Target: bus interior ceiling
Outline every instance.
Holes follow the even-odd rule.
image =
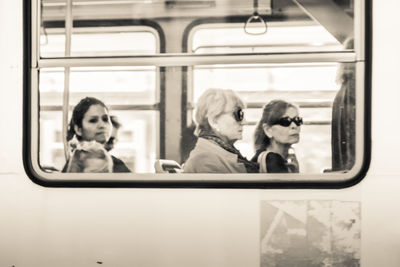
[[[183,21],[191,21],[202,18],[207,18],[211,20],[214,18],[241,16],[242,17],[250,16],[256,11],[262,16],[266,16],[268,21],[297,21],[298,24],[314,22],[322,25],[334,36],[341,42],[352,35],[351,21],[353,16],[353,0],[329,0],[325,1],[309,0],[196,0],[134,0],[120,1],[116,0],[100,1],[74,0],[72,6],[73,20],[108,20],[131,19],[144,19],[153,20],[161,23],[173,19]],[[65,20],[66,8],[66,2],[61,0],[42,0],[43,13],[42,18],[44,24],[47,21],[61,21]]]

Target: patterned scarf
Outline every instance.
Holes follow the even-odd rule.
[[[199,137],[212,141],[217,144],[222,148],[238,156],[238,162],[244,164],[246,169],[247,173],[259,173],[259,167],[258,163],[253,162],[249,161],[243,156],[241,155],[240,151],[235,148],[234,146],[227,143],[218,136],[211,132],[205,131],[204,130],[200,132],[198,137]]]

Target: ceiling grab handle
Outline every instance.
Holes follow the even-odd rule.
[[[63,141],[64,151],[65,157],[68,162],[70,155],[70,153],[67,139],[68,123],[69,99],[70,75],[70,67],[65,67],[64,72],[64,83],[63,104],[63,108],[62,110],[63,114],[62,125]],[[71,46],[71,33],[73,25],[72,24],[72,0],[67,0],[66,10],[65,29],[65,36],[66,34],[65,43],[65,56],[68,57],[70,56]]]
[[[254,10],[253,14],[249,17],[244,26],[244,29],[245,33],[252,35],[261,35],[266,33],[267,31],[267,24],[266,22],[261,16],[258,12],[258,0],[254,0],[253,4]]]

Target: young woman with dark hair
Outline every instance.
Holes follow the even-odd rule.
[[[292,149],[292,145],[299,142],[300,127],[303,122],[301,117],[299,117],[298,108],[292,104],[282,100],[273,100],[264,106],[262,118],[257,125],[254,136],[254,144],[256,151],[256,153],[252,160],[260,164],[260,172],[277,173],[294,173],[299,172],[298,162],[294,153],[290,153]]]
[[[94,141],[103,145],[109,140],[111,132],[111,122],[107,106],[101,101],[92,97],[84,97],[75,107],[73,111],[71,121],[70,120],[67,136],[67,140],[71,145],[72,150],[71,153],[78,147],[75,143],[89,142]],[[111,155],[112,163],[113,163],[112,172],[130,172],[130,171],[123,161]],[[62,171],[65,172],[75,168],[68,168],[69,162],[67,162]]]

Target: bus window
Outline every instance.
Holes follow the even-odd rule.
[[[62,117],[63,95],[65,88],[65,79],[68,79],[69,103],[69,119],[73,107],[83,98],[87,96],[95,97],[107,104],[111,115],[117,116],[122,125],[118,133],[118,142],[111,153],[124,161],[127,167],[135,173],[147,173],[153,171],[153,163],[159,154],[157,138],[160,134],[158,125],[160,113],[159,96],[157,68],[153,66],[98,66],[68,68],[68,75],[62,61],[57,67],[41,68],[39,74],[40,133],[39,164],[43,169],[62,170],[66,160],[64,151],[62,129],[63,122]],[[114,27],[92,27],[88,28],[80,27],[71,36],[71,47],[70,56],[75,57],[89,56],[93,57],[126,55],[133,54],[156,54],[159,44],[155,30],[149,27],[141,26],[120,26]],[[42,58],[61,57],[65,56],[65,32],[63,28],[52,28],[58,23],[46,23],[47,29],[42,31],[40,42],[40,54]]]
[[[297,104],[304,119],[300,141],[293,146],[298,153],[301,173],[349,173],[360,167],[362,159],[356,157],[356,147],[361,158],[365,157],[361,142],[364,131],[361,122],[355,119],[362,120],[363,115],[364,85],[363,77],[364,65],[359,59],[364,55],[363,47],[356,47],[355,43],[359,45],[364,42],[359,34],[363,27],[354,22],[354,14],[362,10],[362,5],[355,7],[351,5],[341,10],[340,6],[320,4],[320,8],[326,8],[326,17],[303,1],[296,1],[297,6],[305,11],[310,20],[290,17],[286,20],[273,20],[266,23],[266,34],[250,34],[240,22],[234,18],[217,18],[212,22],[200,19],[187,30],[187,52],[195,54],[214,54],[267,53],[277,55],[277,61],[271,57],[264,60],[265,64],[225,64],[218,62],[214,65],[196,65],[188,68],[187,88],[186,97],[182,107],[186,111],[183,118],[184,122],[182,132],[193,131],[194,109],[200,96],[209,88],[229,88],[237,92],[247,102],[247,119],[242,140],[236,142],[236,146],[247,158],[251,158],[255,153],[253,144],[255,125],[260,118],[263,106],[271,100],[280,99]],[[332,24],[334,14],[344,17],[342,29]],[[329,52],[336,52],[330,59],[324,60],[325,53],[312,57],[307,56],[316,52]],[[185,134],[182,139],[182,144],[193,143],[193,135]],[[189,156],[186,150],[182,148],[182,164]],[[264,25],[257,24],[258,32],[263,32]],[[358,41],[354,43],[354,33]]]
[[[228,88],[233,89],[248,103],[245,111],[247,123],[244,127],[244,138],[235,144],[247,158],[251,158],[255,152],[253,146],[253,137],[255,126],[262,114],[262,107],[269,101],[275,99],[282,99],[296,104],[299,108],[304,121],[301,131],[300,142],[294,146],[300,165],[301,173],[319,173],[331,169],[332,160],[331,151],[331,135],[332,105],[341,85],[336,80],[340,63],[320,63],[257,65],[233,65],[201,66],[193,68],[193,97],[189,105],[188,116],[192,116],[192,112],[200,95],[208,88]],[[351,62],[345,65],[354,66]],[[314,149],[310,149],[311,143]]]
[[[33,177],[45,182],[71,184],[91,184],[133,186],[137,184],[191,184],[224,185],[228,183],[249,183],[253,186],[286,183],[307,185],[311,183],[338,184],[360,177],[368,164],[369,104],[369,66],[367,16],[363,1],[306,1],[302,0],[290,1],[251,0],[235,1],[76,1],[32,0],[30,5],[29,60],[25,67],[28,74],[26,90],[27,102],[26,120],[30,126],[26,131],[27,140],[25,158]],[[199,138],[194,134],[195,124],[194,116],[201,95],[211,88],[231,89],[246,102],[243,138],[235,143],[234,150],[248,160],[255,156],[254,139],[255,126],[262,116],[262,107],[273,99],[281,99],[296,105],[303,120],[300,141],[293,145],[299,164],[299,173],[284,175],[266,173],[230,174],[203,174],[157,172],[156,163],[167,162],[184,170],[185,164]],[[66,137],[68,124],[76,104],[85,97],[93,97],[105,102],[110,114],[117,117],[122,126],[118,131],[118,141],[109,153],[124,162],[131,172],[114,174],[82,173],[61,173],[73,150]]]

